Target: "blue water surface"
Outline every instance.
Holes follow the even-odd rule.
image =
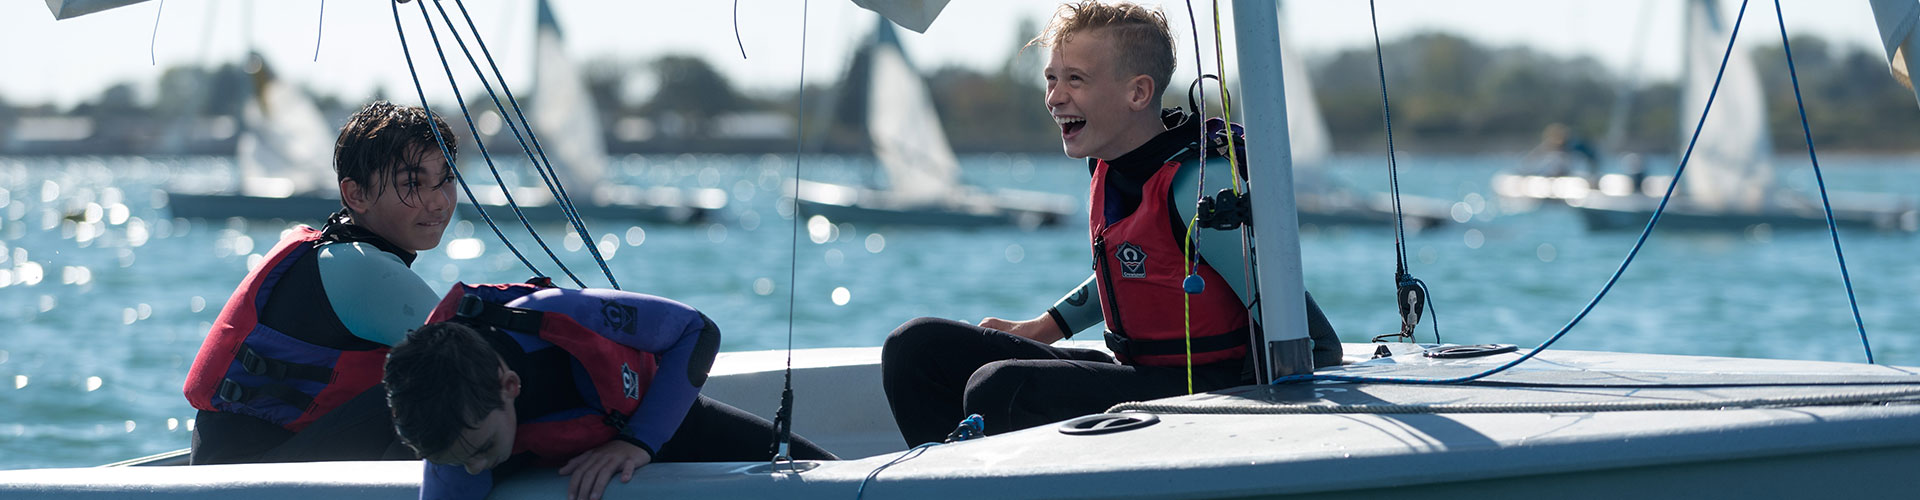
[[[191,221],[169,217],[164,190],[231,185],[232,165],[228,158],[0,158],[0,450],[0,469],[94,465],[188,446],[193,413],[180,387],[201,340],[234,286],[291,223],[280,221]],[[704,310],[721,325],[728,351],[785,348],[790,327],[794,347],[875,346],[899,323],[924,314],[962,319],[1035,317],[1089,274],[1084,226],[963,230],[799,221],[797,232],[779,190],[795,165],[791,156],[683,156],[616,157],[622,184],[722,188],[732,200],[719,222],[687,226],[590,220],[591,244],[550,223],[536,228],[588,286],[606,286],[583,245],[599,245],[624,288],[674,298]],[[1752,229],[1712,234],[1657,233],[1611,295],[1558,347],[1572,349],[1849,361],[1864,360],[1827,233]],[[1623,258],[1636,234],[1587,232],[1572,211],[1550,208],[1513,214],[1488,192],[1491,174],[1518,162],[1511,156],[1401,156],[1403,190],[1456,203],[1455,224],[1413,233],[1407,241],[1412,272],[1431,286],[1444,341],[1536,345],[1573,317]],[[1307,284],[1348,343],[1394,331],[1392,230],[1386,227],[1308,227],[1301,237]],[[1914,326],[1920,278],[1913,235],[1850,231],[1841,233],[1876,356],[1883,363],[1920,366],[1920,332]],[[423,254],[413,268],[438,290],[454,283],[522,281],[532,275],[485,226],[464,220],[451,228],[441,249]],[[1086,165],[1056,156],[985,155],[962,159],[967,181],[985,188],[1021,188],[1086,197]],[[1920,195],[1914,157],[1838,156],[1825,159],[1833,189]],[[1385,190],[1387,182],[1381,155],[1339,156],[1332,173],[1360,189]],[[806,157],[806,178],[858,183],[875,172],[864,159]],[[1804,158],[1780,157],[1775,164],[1787,185],[1810,190],[1813,180]],[[515,222],[502,228],[545,273],[560,274]]]

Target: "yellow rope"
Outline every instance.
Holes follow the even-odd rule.
[[[1226,122],[1227,152],[1234,193],[1237,195],[1241,194],[1241,185],[1235,140],[1231,127],[1234,122],[1231,98],[1227,91],[1227,75],[1224,57],[1224,48],[1219,5],[1219,0],[1213,0],[1213,4],[1216,64],[1220,77],[1217,81],[1220,89],[1223,111],[1223,117]]]

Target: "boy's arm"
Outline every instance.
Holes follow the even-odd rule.
[[[463,466],[436,464],[422,459],[424,473],[419,498],[425,500],[482,499],[489,494],[493,483],[491,470],[484,471],[479,474],[468,474]]]
[[[1060,328],[1064,338],[1070,338],[1075,334],[1105,320],[1100,305],[1100,292],[1097,285],[1097,275],[1089,277],[1078,287],[1058,300],[1046,313]]]
[[[319,248],[318,270],[327,299],[342,324],[355,336],[389,346],[396,344],[411,330],[421,326],[441,298],[397,256],[380,250],[368,243],[329,243]]]
[[[719,348],[721,332],[705,316],[690,306],[663,298],[636,293],[601,289],[572,290],[550,289],[534,293],[513,302],[510,306],[565,313],[583,325],[620,344],[656,355],[657,370],[621,439],[654,455],[678,428],[705,381]],[[599,300],[559,300],[561,296],[578,294]]]

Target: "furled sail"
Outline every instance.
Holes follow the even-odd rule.
[[[957,159],[948,142],[925,82],[907,61],[892,27],[885,19],[880,19],[869,52],[869,81],[867,107],[867,124],[875,155],[887,176],[892,193],[911,202],[936,202],[948,196],[959,183],[959,169]]]
[[[1762,91],[1757,73],[1746,52],[1736,48],[1729,56],[1726,51],[1730,25],[1714,0],[1693,0],[1688,3],[1685,18],[1685,62],[1680,111],[1680,148],[1685,148],[1714,85],[1723,56],[1728,57],[1725,73],[1711,112],[1702,129],[1686,175],[1685,192],[1695,206],[1708,210],[1733,211],[1756,211],[1766,204],[1775,184],[1770,161],[1771,148]]]

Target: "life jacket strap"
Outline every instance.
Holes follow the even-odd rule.
[[[541,311],[510,307],[489,302],[475,295],[467,295],[462,298],[454,317],[475,323],[523,333],[535,333],[540,331],[545,312]]]
[[[247,403],[262,397],[266,397],[276,399],[293,407],[302,409],[303,412],[311,409],[313,404],[312,397],[284,385],[278,384],[269,384],[252,387],[246,387],[231,379],[223,379],[220,384],[217,393],[220,398],[235,403]]]
[[[1131,339],[1109,330],[1104,333],[1106,345],[1114,354],[1128,358],[1137,358],[1142,356],[1181,355],[1188,352],[1188,339],[1152,340]],[[1246,345],[1248,340],[1245,327],[1217,335],[1191,337],[1191,353],[1196,354],[1227,350]]]
[[[247,373],[274,379],[297,379],[328,383],[333,380],[333,370],[329,368],[283,361],[261,355],[249,346],[242,344],[235,357],[235,359]]]

